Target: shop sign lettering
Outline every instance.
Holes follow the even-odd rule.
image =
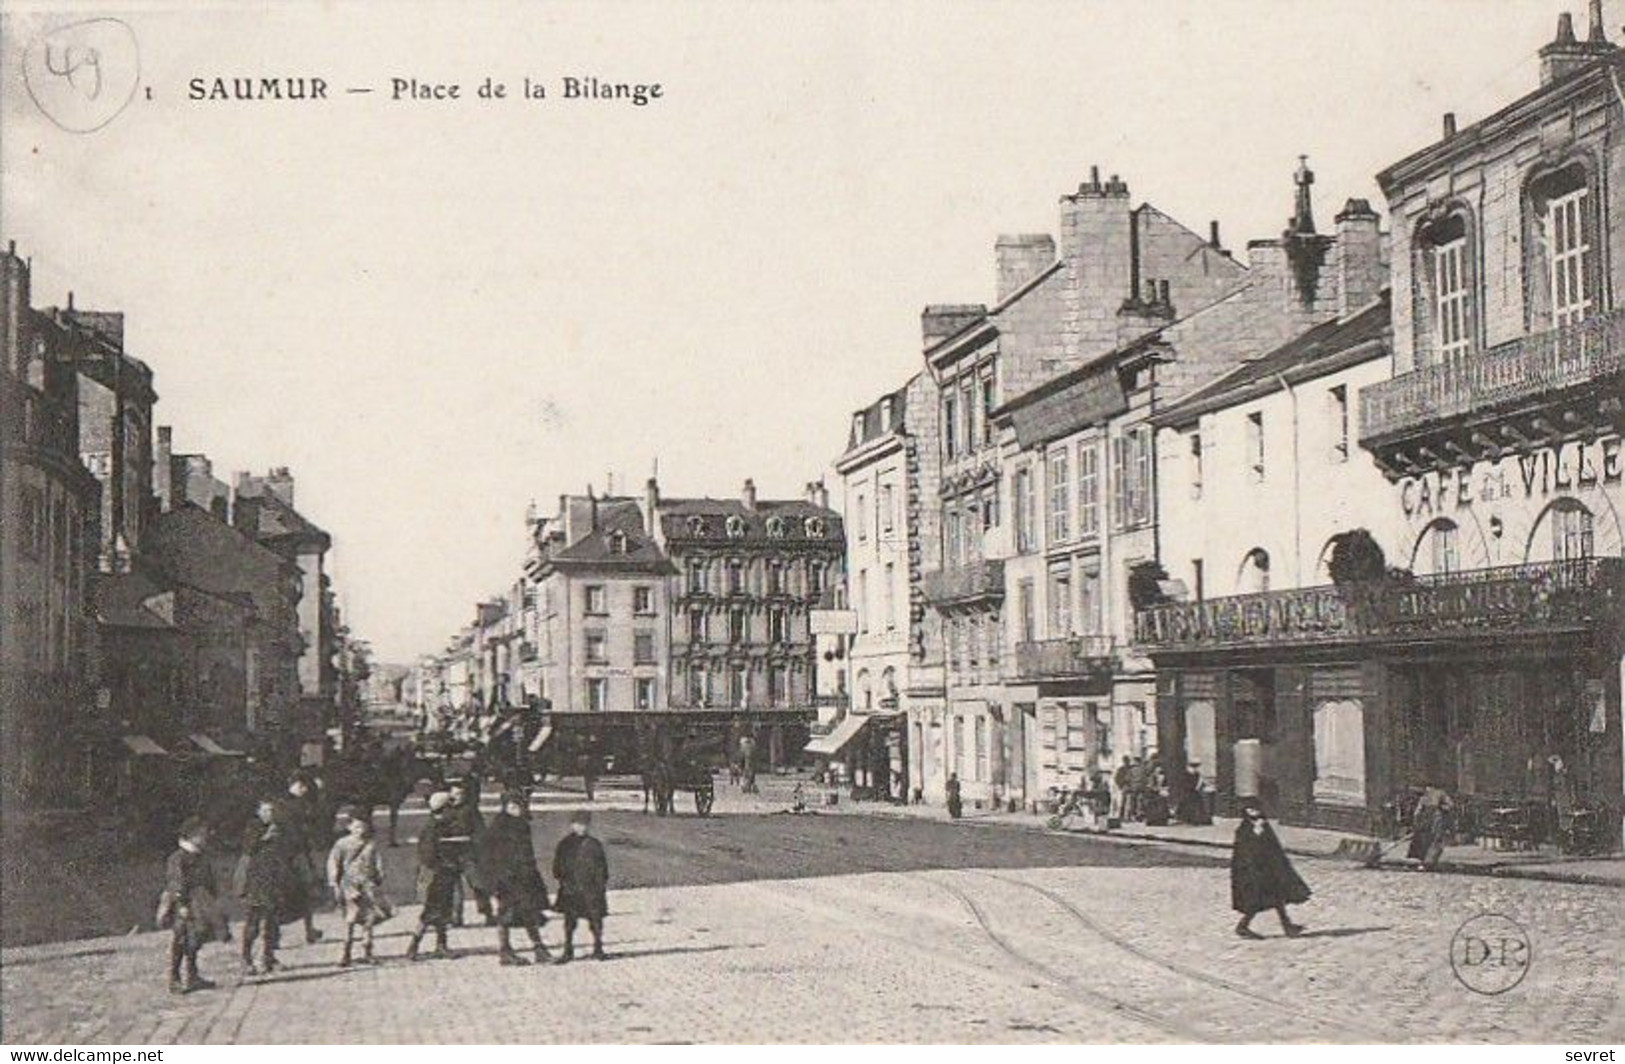
[[[1614,435],[1591,441],[1573,441],[1557,447],[1548,447],[1490,462],[1465,465],[1406,478],[1400,482],[1401,507],[1407,519],[1428,519],[1438,514],[1505,499],[1531,499],[1570,492],[1590,490],[1602,484],[1619,484],[1625,468],[1621,437]]]

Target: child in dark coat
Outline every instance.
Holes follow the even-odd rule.
[[[290,899],[297,886],[292,868],[291,840],[282,811],[274,801],[267,799],[258,804],[255,818],[245,830],[240,867],[239,891],[245,904],[246,914],[242,943],[242,958],[246,974],[270,973],[280,967],[275,954],[280,944],[280,924],[290,908]],[[254,960],[255,941],[263,941],[262,959],[257,969]]]
[[[574,959],[573,938],[580,919],[588,921],[594,943],[593,956],[599,960],[607,959],[602,942],[604,920],[607,915],[607,858],[602,844],[589,833],[590,813],[581,810],[572,817],[571,832],[558,843],[552,869],[559,886],[555,908],[565,917],[565,944],[558,963],[565,963]]]
[[[209,840],[209,828],[200,818],[192,817],[182,824],[176,850],[167,858],[165,893],[161,903],[160,925],[167,922],[172,931],[169,955],[169,991],[177,995],[215,987],[215,983],[201,977],[198,970],[198,954],[204,943],[217,938],[223,940],[230,935],[218,906],[218,890],[214,869],[205,851]]]
[[[541,938],[540,927],[545,921],[549,901],[546,886],[537,868],[529,821],[528,799],[523,792],[513,791],[503,795],[501,812],[487,825],[481,840],[479,857],[484,883],[496,903],[498,915],[499,960],[502,965],[521,965],[527,962],[511,948],[511,929],[523,928],[532,946],[536,963],[544,963],[551,957]]]
[[[1232,907],[1243,915],[1234,929],[1239,936],[1256,940],[1263,937],[1249,927],[1253,918],[1259,912],[1275,910],[1286,935],[1294,938],[1305,929],[1290,919],[1285,906],[1307,902],[1311,895],[1310,889],[1296,872],[1257,801],[1249,798],[1244,803],[1233,846],[1231,873]]]
[[[417,960],[424,936],[433,927],[436,939],[435,957],[452,957],[447,942],[447,928],[453,921],[458,883],[463,871],[462,851],[466,843],[452,841],[456,828],[451,824],[450,797],[446,792],[437,792],[429,798],[430,817],[418,839],[418,888],[422,906],[419,925],[411,937],[406,954],[407,960]]]

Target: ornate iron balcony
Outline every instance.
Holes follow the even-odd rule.
[[[1077,635],[1066,638],[1021,642],[1016,645],[1016,678],[1026,680],[1086,678],[1109,674],[1114,666],[1115,640],[1109,635]]]
[[[1170,604],[1136,612],[1136,642],[1150,652],[1195,651],[1284,645],[1445,639],[1584,629],[1619,609],[1625,598],[1625,561],[1615,558],[1592,558],[1569,561],[1508,566],[1342,588],[1329,586],[1212,599],[1204,602]]]
[[[1490,410],[1619,375],[1625,346],[1625,308],[1590,317],[1576,324],[1526,336],[1463,357],[1423,367],[1362,389],[1360,396],[1360,435],[1362,441],[1382,439],[1424,428],[1430,424],[1474,412]]]

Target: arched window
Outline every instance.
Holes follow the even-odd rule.
[[[888,666],[881,675],[881,697],[895,707],[898,696],[894,668]]]
[[[1269,592],[1270,588],[1270,557],[1267,551],[1262,548],[1254,548],[1247,553],[1239,568],[1236,582],[1238,594]]]
[[[1536,523],[1526,550],[1526,560],[1532,562],[1547,560],[1569,561],[1592,557],[1595,552],[1595,518],[1591,511],[1579,501],[1568,497],[1561,497],[1550,504]]]
[[[872,693],[869,672],[865,669],[858,672],[856,678],[856,705],[865,711],[872,709]]]
[[[1525,227],[1525,288],[1529,327],[1534,330],[1573,325],[1599,309],[1602,293],[1601,260],[1597,216],[1597,198],[1588,166],[1582,161],[1570,161],[1559,167],[1537,170],[1529,176],[1524,197]]]
[[[1418,361],[1426,365],[1461,360],[1475,348],[1477,331],[1477,268],[1475,230],[1465,207],[1455,207],[1424,222],[1415,235],[1414,297],[1418,335]]]
[[[1413,550],[1411,565],[1412,571],[1420,575],[1432,575],[1453,573],[1461,570],[1459,526],[1450,518],[1437,518],[1427,525],[1419,536]]]

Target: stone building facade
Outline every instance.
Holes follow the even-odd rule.
[[[88,573],[94,564],[100,487],[80,460],[78,410],[72,371],[53,349],[76,341],[63,327],[31,306],[30,268],[11,246],[0,258],[0,518],[0,759],[3,803],[64,801],[86,792],[97,760],[93,754],[104,741],[95,712]]]

